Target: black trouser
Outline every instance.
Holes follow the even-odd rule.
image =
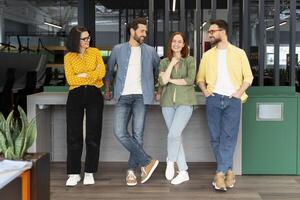
[[[86,109],[86,139],[85,137],[86,147],[85,172],[92,173],[98,172],[97,171],[99,159],[100,143],[102,128],[103,101],[103,97],[100,89],[93,86],[81,86],[81,87],[70,90],[68,96],[66,109],[67,127],[67,174],[80,174],[81,170],[81,159],[83,143],[83,123],[84,109]]]

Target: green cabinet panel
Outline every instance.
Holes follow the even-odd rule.
[[[297,175],[300,175],[300,115],[299,117],[300,113],[300,96],[298,96],[297,100],[298,104],[297,113],[298,113],[297,126],[297,137],[298,135],[297,140],[298,143],[297,148],[298,146],[297,151]]]
[[[292,94],[284,93],[277,94],[276,91],[272,94],[267,92],[263,93],[260,88],[259,94],[252,93],[247,102],[243,105],[242,136],[242,174],[297,174],[298,168],[298,137],[298,97],[296,93]],[[258,104],[265,103],[264,105],[272,105],[276,103],[282,104],[282,120],[275,121],[265,120],[258,120]]]

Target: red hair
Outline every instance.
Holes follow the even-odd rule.
[[[173,38],[177,35],[179,35],[183,38],[184,46],[181,51],[182,58],[183,56],[184,58],[188,56],[189,52],[188,45],[187,47],[186,39],[182,32],[174,32],[171,36],[168,42],[167,56],[170,61],[171,61],[171,60],[173,56],[173,52],[171,47]]]

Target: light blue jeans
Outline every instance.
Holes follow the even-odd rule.
[[[192,115],[193,110],[193,106],[183,105],[179,105],[181,106],[166,107],[162,107],[162,111],[164,119],[168,129],[168,139],[167,148],[168,160],[175,162],[177,162],[178,169],[181,171],[189,169],[186,162],[185,155],[182,142],[182,138],[181,136],[183,131]]]

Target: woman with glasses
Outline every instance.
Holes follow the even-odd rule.
[[[196,74],[195,63],[195,59],[188,55],[189,52],[184,35],[180,32],[174,32],[171,36],[169,40],[167,52],[167,57],[162,60],[160,64],[160,70],[159,79],[161,95],[160,102],[164,119],[168,129],[167,150],[167,165],[165,173],[166,180],[171,180],[171,183],[176,185],[189,180],[189,175],[187,171],[188,167],[186,162],[181,135],[188,122],[192,115],[193,109],[193,105],[196,105],[196,98],[194,88],[195,72]],[[178,165],[179,172],[175,178],[175,163]]]
[[[72,28],[67,40],[67,48],[68,52],[64,58],[64,66],[66,78],[69,87],[69,91],[66,108],[67,130],[67,170],[68,178],[66,182],[66,186],[75,186],[81,179],[80,175],[81,171],[81,159],[83,144],[83,122],[84,112],[86,115],[86,132],[85,136],[86,150],[83,185],[95,184],[93,174],[97,172],[99,157],[100,142],[102,127],[103,99],[100,88],[104,85],[102,79],[105,75],[105,66],[99,50],[89,46],[90,40],[90,36],[88,31],[85,27],[77,26]]]

